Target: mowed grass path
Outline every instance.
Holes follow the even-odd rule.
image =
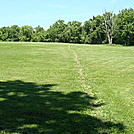
[[[120,133],[124,133],[133,134],[134,132],[134,92],[134,47],[130,47],[98,46],[66,44],[46,43],[0,43],[0,133],[5,134],[21,133],[28,134],[40,133],[49,134],[77,134]]]

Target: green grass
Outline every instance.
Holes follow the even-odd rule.
[[[0,134],[36,134],[40,133],[47,134],[106,134],[110,133],[115,134],[134,134],[134,114],[133,110],[134,104],[134,84],[134,47],[112,46],[83,45],[48,43],[0,43]]]

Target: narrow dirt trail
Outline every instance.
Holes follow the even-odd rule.
[[[74,59],[75,63],[76,62],[78,70],[78,72],[80,76],[81,85],[83,89],[83,91],[87,93],[88,94],[93,97],[94,95],[91,89],[90,85],[87,84],[87,81],[85,77],[83,72],[84,72],[83,68],[77,54],[71,47],[70,43],[68,46],[69,51],[71,51],[73,55]]]

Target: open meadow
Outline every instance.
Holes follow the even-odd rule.
[[[0,43],[0,134],[75,134],[134,134],[134,47],[118,46],[94,45],[54,43],[8,43]]]

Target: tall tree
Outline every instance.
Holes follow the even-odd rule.
[[[113,12],[108,12],[104,11],[106,12],[103,14],[104,23],[104,27],[105,31],[108,41],[109,44],[112,44],[113,43],[113,39],[116,35],[116,31],[115,33],[117,27],[118,15],[113,14]]]

